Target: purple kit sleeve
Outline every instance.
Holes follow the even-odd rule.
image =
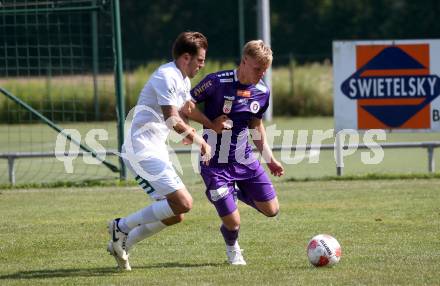
[[[259,119],[263,119],[262,118],[264,114],[268,108],[269,106],[269,101],[270,93],[268,90],[267,95],[265,98],[265,101],[260,110],[253,116]]]
[[[216,78],[215,74],[209,74],[192,89],[190,93],[191,93],[192,100],[196,103],[199,103],[205,101],[208,96],[212,93],[215,88],[216,82]]]

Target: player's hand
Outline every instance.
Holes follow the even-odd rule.
[[[193,143],[191,139],[190,139],[185,136],[186,137],[183,137],[182,141],[183,145],[191,145]],[[197,131],[193,128],[192,127],[190,132],[192,133],[194,133]]]
[[[211,147],[210,145],[205,142],[203,142],[200,147],[201,149],[201,160],[204,165],[208,166],[209,164],[210,159],[212,158]]]
[[[272,175],[279,177],[283,175],[284,175],[284,168],[281,163],[276,160],[277,159],[272,158],[271,162],[269,163],[267,163],[267,165]]]
[[[223,131],[221,130],[227,129],[227,130],[231,129],[233,125],[232,121],[229,117],[225,115],[221,115],[213,120],[212,125],[213,125],[212,128],[217,134],[219,134]]]

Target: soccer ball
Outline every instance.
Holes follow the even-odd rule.
[[[334,265],[338,263],[341,257],[341,249],[340,245],[337,240],[333,237],[329,235],[325,234],[320,234],[313,237],[309,242],[307,248],[307,252],[308,258],[311,264],[317,267],[328,266]]]

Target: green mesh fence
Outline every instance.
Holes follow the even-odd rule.
[[[0,86],[29,105],[44,116],[62,128],[73,129],[79,131],[81,143],[93,149],[102,150],[117,150],[118,145],[114,75],[114,69],[112,1],[80,1],[0,1]],[[8,183],[10,179],[11,163],[6,160],[6,154],[17,154],[32,153],[36,158],[15,157],[14,164],[15,182],[20,183],[36,183],[60,181],[73,181],[117,178],[119,174],[112,171],[101,164],[91,164],[79,157],[72,161],[73,172],[68,173],[63,162],[54,157],[38,157],[38,154],[54,153],[58,133],[50,128],[28,110],[6,97],[0,94],[0,171],[0,184]],[[107,160],[118,166],[118,158],[107,156]],[[99,137],[94,129],[102,129]],[[69,150],[69,145],[64,149]]]

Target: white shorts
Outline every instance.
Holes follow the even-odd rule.
[[[127,158],[123,158],[127,167],[135,176],[136,180],[146,193],[154,200],[160,200],[165,198],[165,196],[185,187],[181,179],[176,172],[168,156],[164,156],[166,158],[150,157],[137,163],[135,167]]]

